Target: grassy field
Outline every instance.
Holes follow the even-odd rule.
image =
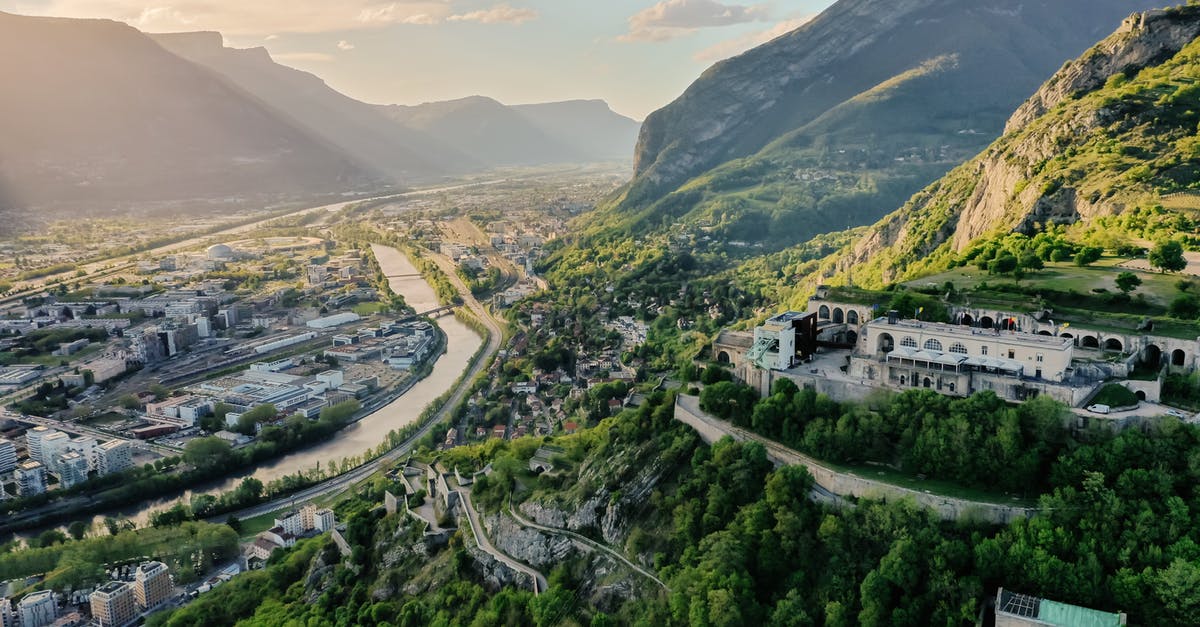
[[[1114,281],[1119,272],[1131,271],[1142,280],[1142,284],[1130,294],[1135,297],[1141,293],[1151,303],[1165,308],[1178,293],[1175,285],[1183,277],[1179,275],[1149,272],[1121,267],[1129,258],[1105,257],[1090,266],[1080,267],[1068,262],[1048,262],[1044,270],[1031,273],[1019,282],[1010,277],[991,275],[973,266],[963,267],[908,282],[909,287],[942,286],[948,281],[953,283],[957,289],[970,289],[984,282],[991,286],[1020,286],[1065,291],[1073,290],[1083,294],[1092,294],[1094,289],[1104,289],[1111,293],[1119,293]]]
[[[388,307],[385,303],[373,302],[375,303],[359,303],[352,308],[352,311],[357,314],[366,317],[378,313],[387,311]]]
[[[969,487],[950,481],[935,479],[923,479],[911,474],[888,467],[876,465],[854,465],[838,464],[818,459],[820,464],[840,472],[853,474],[864,478],[921,492],[948,497],[989,503],[1010,505],[1018,507],[1034,507],[1037,503],[1037,494],[1018,495]]]
[[[101,427],[119,423],[130,419],[129,417],[120,413],[110,411],[81,421],[82,424],[93,427]]]

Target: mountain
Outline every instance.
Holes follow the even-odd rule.
[[[1200,7],[1191,6],[1130,16],[1115,33],[1060,70],[1015,112],[1006,125],[1007,133],[986,150],[913,197],[905,206],[876,224],[826,266],[823,277],[853,269],[854,283],[873,287],[947,267],[982,238],[1016,231],[1034,233],[1051,223],[1074,227],[1069,233],[1112,248],[1124,244],[1195,231],[1192,215],[1199,206],[1200,142],[1196,135],[1200,72]]]
[[[7,87],[0,103],[0,190],[11,204],[29,204],[85,202],[90,204],[210,198],[267,194],[309,194],[352,190],[375,184],[375,177],[344,152],[279,115],[267,105],[213,73],[176,56],[136,29],[113,21],[27,17],[0,13],[0,73]]]
[[[520,114],[491,98],[473,96],[451,101],[429,103],[413,106],[394,105],[383,108],[387,115],[400,124],[440,138],[449,145],[493,165],[508,166],[572,161],[571,152],[568,147],[545,133]]]
[[[0,13],[0,75],[10,87],[0,102],[0,209],[33,206],[98,208],[147,203],[211,200],[264,201],[371,190],[516,165],[593,162],[626,157],[636,138],[638,123],[613,113],[602,101],[572,102],[507,107],[485,97],[410,107],[385,107],[364,103],[337,92],[316,76],[275,63],[264,48],[238,49],[224,47],[222,35],[214,32],[147,34],[113,21],[29,17]]]
[[[755,240],[774,250],[804,241],[815,235],[873,222],[999,136],[1010,113],[1055,70],[1116,27],[1132,10],[1150,8],[1162,0],[1038,0],[1016,3],[993,0],[841,0],[799,29],[708,69],[678,99],[646,118],[635,153],[635,177],[624,191],[583,225],[584,232],[640,234],[683,223],[714,229],[713,240]]]
[[[638,126],[637,122],[616,114],[603,101],[581,101],[509,106],[487,97],[474,96],[456,100],[421,104],[414,106],[393,105],[382,108],[388,116],[401,124],[438,138],[460,151],[470,154],[492,165],[501,166],[575,162],[591,162],[627,158],[629,148],[634,145]]]
[[[264,48],[238,49],[224,47],[222,35],[214,32],[151,34],[154,40],[172,53],[213,71],[330,144],[350,155],[363,167],[395,181],[408,181],[482,169],[492,163],[467,151],[454,149],[442,139],[396,123],[376,107],[348,97],[332,89],[317,76],[276,63]]]
[[[599,100],[574,100],[568,101],[510,106],[543,132],[570,147],[579,158],[594,161],[623,160],[629,158],[630,147],[635,146],[640,123],[612,111],[606,102]]]

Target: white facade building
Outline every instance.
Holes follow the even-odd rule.
[[[64,489],[70,488],[86,481],[88,477],[88,459],[76,451],[69,451],[58,456],[55,461],[55,468],[60,480],[60,486]]]
[[[11,472],[16,468],[17,462],[15,443],[5,438],[0,437],[0,474]]]
[[[46,467],[39,461],[28,461],[21,464],[16,468],[15,475],[18,496],[29,496],[44,493],[46,488]]]
[[[46,590],[29,594],[18,603],[17,610],[21,627],[43,627],[54,622],[57,617],[57,605],[52,591]]]
[[[131,446],[129,442],[122,440],[113,440],[99,445],[96,449],[95,467],[99,475],[102,476],[130,469],[133,465]]]

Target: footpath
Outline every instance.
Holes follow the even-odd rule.
[[[847,497],[893,500],[911,499],[920,505],[931,509],[944,519],[953,520],[971,518],[1004,525],[1019,518],[1030,518],[1038,512],[1036,508],[947,496],[925,491],[916,490],[834,469],[819,461],[764,437],[733,425],[700,410],[698,397],[679,395],[676,401],[674,418],[694,429],[708,445],[726,436],[738,441],[754,441],[764,446],[769,459],[777,465],[802,465],[815,480],[813,499],[828,502],[832,499],[841,500]]]

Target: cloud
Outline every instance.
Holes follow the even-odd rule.
[[[488,23],[518,23],[536,17],[535,11],[499,4],[490,9],[466,12],[455,8],[462,0],[39,0],[20,5],[23,13],[78,18],[108,18],[126,22],[142,30],[152,31],[217,30],[227,35],[264,37],[270,35],[335,32],[377,28],[400,24],[413,25],[429,25],[443,23],[449,20]]]
[[[355,45],[345,40],[341,40],[336,45],[339,50],[345,51],[349,51],[355,49]]]
[[[664,0],[629,17],[629,32],[617,39],[628,42],[645,41],[665,41],[694,31],[701,28],[725,26],[767,19],[768,11],[766,5],[749,5],[723,4],[716,0]]]
[[[520,24],[538,17],[538,13],[531,9],[514,8],[507,4],[500,4],[486,10],[479,10],[461,14],[451,15],[447,21],[473,21],[487,24],[496,23],[503,23]]]
[[[810,21],[815,16],[809,15],[785,20],[766,30],[748,33],[738,37],[716,43],[693,54],[693,59],[699,62],[709,64],[735,56],[792,31]]]

